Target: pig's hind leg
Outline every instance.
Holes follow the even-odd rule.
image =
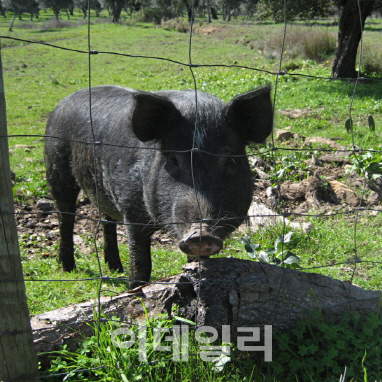
[[[59,260],[62,264],[64,271],[72,271],[75,267],[73,240],[73,233],[75,218],[77,197],[80,191],[80,189],[72,173],[68,159],[63,166],[60,166],[60,162],[50,160],[48,156],[47,167],[47,180],[58,211],[60,212],[59,217],[60,242],[59,251]]]
[[[104,245],[105,261],[108,265],[110,270],[115,271],[123,272],[123,267],[120,260],[119,252],[118,247],[116,226],[116,222],[112,220],[109,216],[105,215],[105,222],[103,227],[104,241]]]

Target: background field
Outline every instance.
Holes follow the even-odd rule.
[[[94,245],[95,224],[86,219],[79,219],[76,229],[76,254],[77,270],[69,274],[63,273],[56,259],[58,244],[57,217],[53,215],[36,215],[36,202],[41,199],[48,199],[43,158],[43,135],[48,114],[62,98],[79,89],[104,84],[114,84],[147,91],[195,88],[211,93],[227,101],[238,94],[268,83],[273,85],[276,113],[275,128],[290,130],[295,135],[285,141],[278,141],[275,134],[265,145],[252,146],[248,151],[252,164],[260,157],[263,162],[261,168],[272,176],[256,193],[256,200],[267,203],[266,187],[300,182],[312,176],[320,176],[324,195],[316,206],[305,204],[306,198],[278,201],[276,212],[295,211],[309,216],[292,216],[291,219],[313,223],[308,232],[278,226],[254,231],[241,230],[228,240],[220,256],[230,256],[251,259],[240,239],[247,237],[263,249],[270,248],[282,232],[296,231],[287,248],[302,259],[299,264],[309,272],[317,272],[354,283],[369,289],[382,289],[382,223],[380,201],[371,202],[369,182],[373,175],[382,175],[381,160],[382,85],[380,81],[372,80],[365,82],[333,81],[316,77],[330,78],[332,55],[319,55],[314,59],[306,56],[304,35],[318,32],[320,36],[330,35],[335,39],[337,28],[330,19],[309,26],[299,22],[289,26],[280,70],[289,74],[278,76],[284,25],[233,19],[230,23],[196,24],[189,53],[189,34],[141,23],[132,19],[124,19],[121,24],[112,25],[105,16],[94,20],[90,28],[90,48],[100,53],[88,58],[88,26],[79,16],[63,23],[54,22],[48,10],[38,21],[17,20],[12,32],[7,31],[11,19],[0,19],[2,55],[7,106],[8,128],[10,143],[11,168],[14,173],[14,195],[19,227],[20,243],[30,311],[35,314],[62,306],[96,297],[101,286],[103,295],[125,291],[127,275],[111,274],[103,265],[99,268],[97,253],[102,257],[102,244],[97,239],[97,251]],[[163,233],[156,236],[153,251],[153,280],[180,272],[186,259],[169,236]],[[382,20],[369,19],[365,30],[363,59],[374,79],[381,74],[372,57],[382,55],[381,31]],[[349,163],[325,162],[315,166],[312,155],[319,161],[326,149],[333,149],[332,141],[341,147],[379,150],[368,158],[349,156]],[[362,198],[365,211],[360,212],[342,201],[334,198],[328,182],[333,179],[343,182]],[[83,195],[80,201],[81,213],[97,219],[97,211]],[[124,241],[123,227],[119,227],[122,260],[128,270],[128,251]],[[103,274],[122,278],[109,281],[64,281],[90,279]],[[27,42],[22,40],[38,41],[80,51],[80,53]],[[354,126],[354,135],[345,129],[345,122],[351,115]],[[324,141],[307,143],[310,136],[331,139],[330,144]],[[167,60],[204,65],[190,68]],[[369,116],[375,121],[375,131],[369,130]],[[280,149],[269,154],[269,149],[275,146]],[[160,57],[164,59],[135,57],[131,56]]]

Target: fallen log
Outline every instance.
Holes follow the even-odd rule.
[[[229,325],[234,339],[237,327],[261,327],[265,325],[272,325],[274,330],[287,330],[294,327],[296,322],[318,310],[326,322],[338,323],[346,311],[358,311],[365,317],[374,312],[380,313],[381,291],[366,290],[352,284],[314,273],[308,273],[252,261],[229,258],[216,258],[203,260],[186,264],[182,273],[157,282],[143,286],[114,297],[103,297],[98,301],[90,301],[58,309],[32,317],[31,324],[34,331],[34,341],[37,352],[45,352],[57,349],[64,344],[73,349],[81,337],[92,334],[92,330],[88,323],[94,319],[94,313],[100,306],[105,316],[116,316],[123,322],[138,322],[143,319],[145,314],[142,301],[150,315],[166,312],[170,313],[174,303],[178,308],[178,315],[191,320],[202,326],[214,326],[220,334],[222,325]]]

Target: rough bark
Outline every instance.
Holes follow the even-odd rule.
[[[210,325],[220,330],[222,325],[231,325],[231,337],[235,338],[236,328],[245,326],[260,327],[264,325],[273,325],[273,330],[283,331],[292,328],[298,320],[307,317],[318,309],[325,321],[337,323],[346,311],[358,311],[365,317],[372,312],[379,312],[379,303],[382,295],[380,291],[369,291],[351,284],[313,273],[307,273],[246,260],[217,258],[187,264],[181,274],[166,279],[157,284],[149,284],[115,297],[102,297],[101,304],[103,313],[109,316],[118,316],[120,320],[130,322],[144,320],[143,301],[150,315],[165,312],[170,312],[173,305],[179,306],[178,315],[190,319],[200,325]],[[73,348],[82,334],[86,335],[91,333],[91,327],[85,323],[93,319],[93,310],[97,303],[92,301],[59,309],[33,317],[31,323],[35,330],[34,339],[37,352],[55,350],[64,343]]]
[[[358,74],[356,67],[357,52],[366,18],[371,14],[374,6],[375,0],[367,0],[359,1],[359,6],[357,0],[342,0],[340,7],[340,13],[338,39],[338,45],[332,69],[332,76],[335,78],[356,78]]]
[[[0,53],[0,381],[12,380],[37,381],[37,357],[33,346],[31,329],[19,249],[13,202],[7,133],[6,110],[2,69],[1,50]]]
[[[110,4],[112,8],[112,22],[114,23],[118,23],[120,20],[121,15],[124,3],[124,1],[122,0],[117,0],[110,2]]]

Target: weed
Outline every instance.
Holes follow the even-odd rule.
[[[280,155],[280,153],[276,151],[270,151],[269,148],[264,148],[259,151],[259,156],[263,159],[267,166],[265,170],[271,172],[270,179],[276,184],[289,180],[298,182],[304,179],[310,175],[309,166],[306,161],[306,160],[311,158],[312,153],[319,154],[315,151],[312,152],[308,151],[296,151],[288,152],[288,155]]]
[[[366,319],[358,314],[345,314],[340,323],[334,325],[322,319],[320,313],[316,313],[299,322],[289,333],[275,334],[274,359],[271,366],[276,378],[282,378],[284,382],[297,380],[302,381],[310,380],[315,381],[338,381],[338,377],[342,374],[346,366],[346,377],[354,381],[361,381],[367,375],[370,381],[379,381],[382,377],[381,361],[382,343],[382,322],[377,314],[372,314]]]
[[[352,165],[346,170],[349,172],[355,172],[364,177],[368,179],[374,179],[378,178],[382,176],[382,152],[376,152],[369,151],[362,153],[352,153],[351,155]]]
[[[258,261],[281,266],[288,268],[300,268],[300,266],[296,263],[300,262],[300,258],[290,251],[286,249],[292,238],[293,232],[289,232],[289,233],[281,235],[277,238],[274,244],[274,248],[268,248],[262,249],[260,244],[252,244],[249,238],[243,238],[242,240],[245,246],[247,253],[254,259],[258,260]]]

